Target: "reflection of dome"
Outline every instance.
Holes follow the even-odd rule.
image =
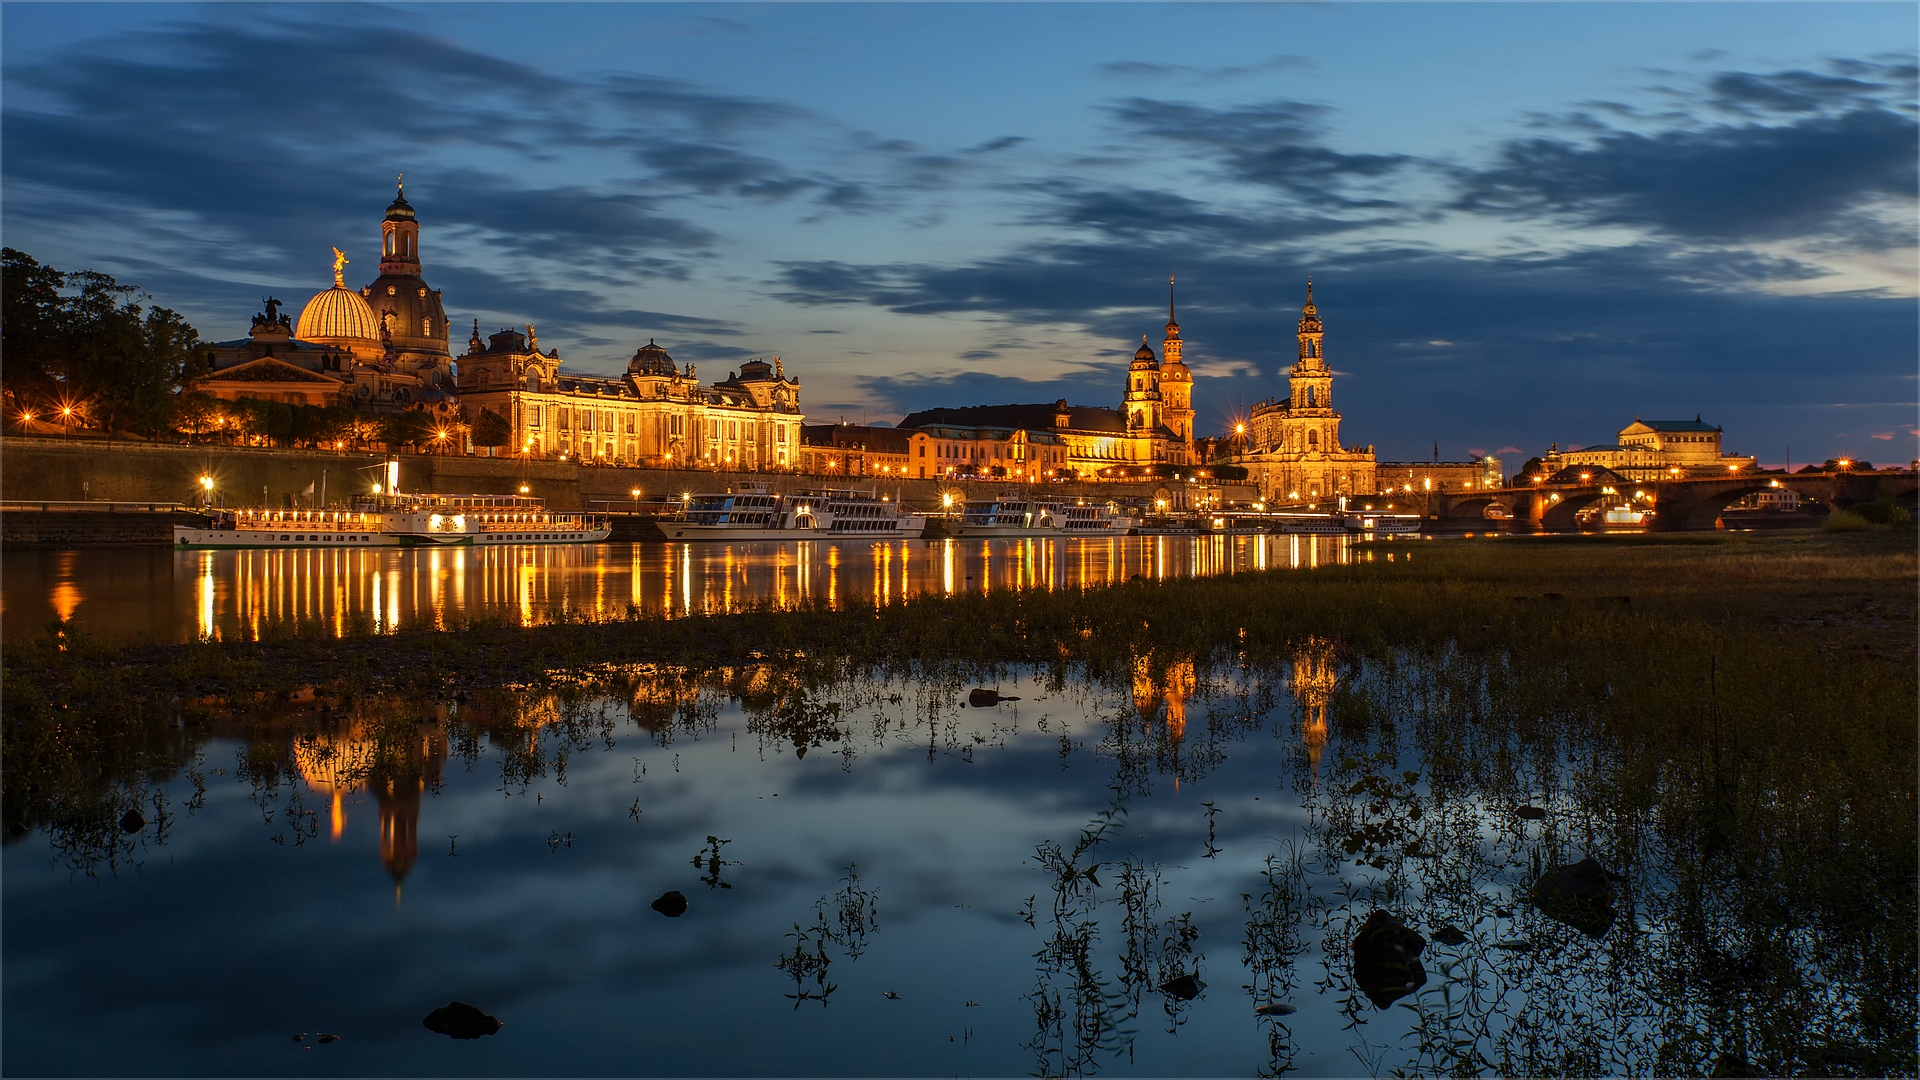
[[[379,323],[367,301],[358,292],[339,286],[335,286],[317,294],[307,303],[298,320],[295,336],[301,340],[318,341],[345,339],[378,342],[380,335]]]
[[[674,363],[666,351],[651,339],[646,345],[639,348],[630,361],[628,369],[631,374],[642,375],[659,375],[670,376],[675,374]]]

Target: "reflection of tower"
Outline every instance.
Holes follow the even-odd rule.
[[[358,722],[345,732],[300,739],[293,746],[296,765],[311,789],[331,796],[331,835],[337,841],[343,833],[346,820],[344,797],[364,787],[373,794],[378,810],[380,859],[396,881],[396,890],[417,860],[422,794],[430,784],[437,784],[447,752],[447,739],[440,724],[417,728],[412,724],[386,726],[377,722]]]
[[[1303,743],[1307,750],[1315,772],[1329,736],[1327,704],[1337,684],[1332,643],[1324,639],[1310,636],[1295,653],[1290,691],[1301,711]]]
[[[417,777],[398,778],[386,777],[373,780],[371,784],[379,812],[380,857],[383,864],[394,878],[397,888],[417,860],[419,815],[425,779]]]
[[[1136,710],[1144,723],[1150,725],[1164,703],[1166,711],[1166,728],[1168,736],[1176,745],[1183,737],[1187,719],[1185,704],[1194,693],[1196,683],[1194,665],[1190,658],[1171,664],[1159,680],[1153,676],[1151,655],[1141,655],[1133,661],[1133,699]]]

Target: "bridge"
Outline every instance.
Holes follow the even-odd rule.
[[[1596,470],[1592,480],[1536,483],[1483,491],[1436,492],[1423,496],[1429,526],[1465,528],[1486,524],[1488,507],[1501,507],[1515,524],[1557,531],[1576,529],[1578,513],[1597,501],[1623,498],[1648,511],[1647,528],[1658,531],[1711,529],[1720,512],[1750,494],[1772,490],[1792,490],[1803,501],[1816,502],[1831,511],[1884,498],[1912,506],[1920,483],[1914,470],[1858,472],[1840,470],[1786,475],[1756,472],[1725,476],[1691,477],[1636,483]]]

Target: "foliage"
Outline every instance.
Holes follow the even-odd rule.
[[[1210,472],[1215,479],[1226,481],[1245,481],[1250,473],[1246,467],[1227,464],[1210,466]]]
[[[487,448],[495,448],[508,445],[512,437],[511,426],[507,420],[494,411],[482,408],[472,427],[472,438],[475,446]]]
[[[428,440],[432,433],[432,420],[426,413],[415,409],[383,416],[379,421],[379,439],[392,446],[418,445]]]
[[[1867,530],[1871,524],[1868,518],[1852,510],[1840,510],[1830,514],[1822,526],[1822,531],[1831,533]]]
[[[107,432],[128,431],[152,436],[169,428],[179,388],[209,366],[209,353],[193,327],[174,311],[151,303],[152,298],[97,271],[61,272],[9,247],[0,251],[0,347],[7,359],[0,378],[9,396],[21,407],[50,410],[68,405]]]

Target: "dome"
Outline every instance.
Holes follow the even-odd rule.
[[[1135,362],[1146,362],[1151,363],[1155,358],[1154,352],[1146,342],[1143,335],[1142,344],[1134,355]]]
[[[374,319],[374,338],[380,338],[379,328],[383,317],[391,316],[391,335],[395,349],[402,353],[420,353],[435,356],[449,356],[450,327],[444,309],[441,293],[427,285],[416,272],[394,274],[384,273],[360,292]]]
[[[391,221],[416,221],[415,211],[405,199],[402,187],[397,194],[395,199],[387,208],[385,219]]]
[[[301,340],[320,341],[331,339],[380,340],[379,323],[367,301],[357,292],[337,285],[315,295],[305,306],[298,320],[295,336]]]
[[[629,362],[628,371],[632,374],[673,376],[676,372],[674,362],[665,350],[650,339],[646,345],[639,348]]]

